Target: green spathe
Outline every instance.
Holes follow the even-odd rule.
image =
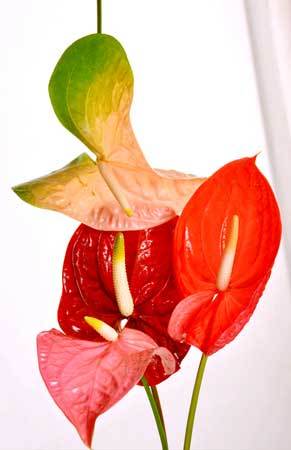
[[[116,39],[108,35],[94,34],[79,39],[64,52],[56,66],[49,82],[49,93],[54,110],[61,123],[94,153],[94,160],[84,154],[66,166],[45,176],[15,186],[13,190],[21,199],[34,206],[60,212],[98,230],[134,230],[148,228],[164,223],[180,213],[185,204],[203,180],[174,172],[156,171],[149,166],[135,137],[130,121],[130,110],[133,94],[133,75],[124,49]]]
[[[85,153],[83,153],[61,169],[54,171],[49,174],[13,187],[13,191],[24,201],[34,206],[42,208],[46,208],[58,211],[60,209],[67,209],[70,205],[70,196],[77,190],[85,187],[85,181],[82,184],[82,180],[87,180],[86,179],[88,175],[94,176],[96,169],[96,163]],[[95,195],[92,191],[90,195]]]
[[[62,55],[54,70],[49,83],[49,93],[54,111],[63,125],[83,142],[95,153],[101,158],[105,156],[104,141],[106,122],[111,114],[119,114],[119,121],[128,116],[133,94],[133,75],[125,51],[119,42],[111,36],[103,34],[93,34],[82,38],[73,43]]]

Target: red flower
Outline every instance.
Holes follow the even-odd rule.
[[[281,229],[279,210],[273,193],[266,179],[255,166],[255,158],[245,158],[230,163],[219,170],[198,189],[186,206],[177,223],[174,245],[174,260],[176,276],[180,287],[186,298],[175,308],[169,324],[169,334],[178,341],[194,345],[207,355],[214,353],[235,338],[250,318],[266,285],[280,243]]]
[[[175,357],[177,371],[189,347],[185,344],[181,344],[171,339],[167,332],[168,322],[173,310],[182,297],[174,279],[172,265],[172,242],[174,229],[177,218],[159,226],[145,230],[124,232],[126,261],[129,284],[135,305],[133,314],[128,319],[127,328],[134,328],[144,332],[155,340],[159,346],[167,347]],[[69,244],[65,258],[63,270],[63,290],[58,313],[59,324],[67,335],[94,341],[100,339],[97,334],[84,320],[84,316],[91,316],[100,319],[113,327],[118,327],[118,323],[124,318],[119,311],[114,293],[112,267],[112,256],[114,240],[116,232],[97,231],[85,225],[81,225],[74,234]],[[145,374],[150,385],[155,385],[167,378],[159,358],[155,357]]]

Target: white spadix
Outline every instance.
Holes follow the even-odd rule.
[[[222,255],[217,277],[216,282],[216,286],[219,291],[224,291],[228,288],[230,281],[232,273],[233,266],[235,258],[239,232],[239,219],[238,215],[234,215],[231,221],[229,235],[224,249]]]
[[[128,317],[132,315],[134,309],[134,305],[132,296],[129,287],[126,270],[125,257],[125,253],[124,238],[123,233],[120,232],[116,234],[114,244],[113,255],[113,259],[112,263],[113,267],[113,281],[117,303],[121,314],[126,317]]]

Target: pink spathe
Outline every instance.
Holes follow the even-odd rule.
[[[55,402],[75,427],[84,443],[90,448],[91,445],[95,422],[98,416],[106,411],[122,398],[132,388],[139,382],[154,355],[160,356],[166,375],[175,372],[175,360],[171,353],[166,349],[158,346],[153,339],[139,331],[131,329],[124,329],[115,342],[93,342],[69,337],[55,329],[38,334],[37,343],[38,357],[40,371],[48,390]]]

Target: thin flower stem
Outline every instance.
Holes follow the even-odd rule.
[[[102,33],[102,0],[97,0],[97,33]]]
[[[204,354],[202,354],[193,390],[189,411],[185,435],[184,446],[184,450],[190,450],[192,437],[193,428],[194,422],[198,401],[202,380],[207,360],[207,356]]]
[[[164,430],[167,435],[166,430],[165,423],[163,413],[161,404],[159,395],[158,390],[156,386],[152,386],[151,389],[152,393],[156,403],[159,413],[164,429]]]
[[[151,406],[156,423],[158,430],[163,450],[169,450],[168,445],[167,438],[163,424],[159,412],[157,405],[152,392],[147,381],[145,377],[142,377],[141,381],[142,381],[144,387],[149,401]]]

